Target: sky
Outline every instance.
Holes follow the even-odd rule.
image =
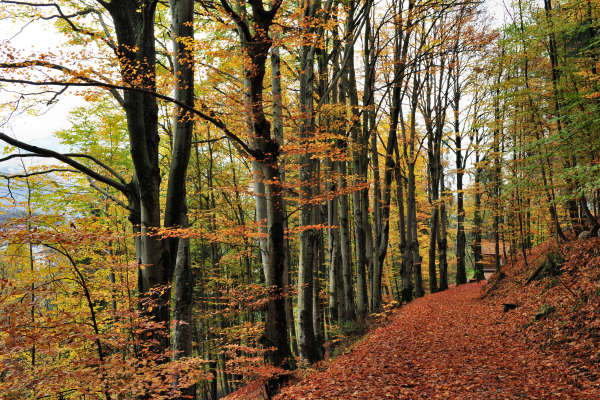
[[[38,107],[40,111],[37,115],[27,112],[15,113],[11,115],[10,110],[1,110],[0,115],[0,132],[4,133],[25,142],[58,151],[64,150],[60,145],[53,133],[69,126],[68,119],[70,111],[85,103],[79,96],[66,92],[51,106],[42,105]],[[63,41],[63,37],[50,23],[43,21],[37,21],[23,27],[23,23],[16,23],[10,20],[0,18],[0,46],[9,41],[13,48],[26,49],[34,53],[42,53],[54,50]],[[0,103],[4,103],[14,98],[9,85],[0,83]],[[20,170],[21,166],[19,160],[11,160],[0,165],[0,171],[9,171]],[[28,163],[36,162],[31,158]],[[0,151],[4,146],[0,142]]]
[[[49,106],[40,106],[41,113],[34,115],[30,113],[12,114],[9,121],[7,121],[8,111],[0,111],[0,131],[25,142],[59,151],[64,151],[53,132],[69,127],[69,112],[75,108],[84,104],[83,100],[72,92],[68,91],[61,96],[57,102]],[[33,52],[41,52],[51,51],[59,47],[63,39],[62,35],[56,31],[51,23],[39,20],[24,27],[22,23],[18,23],[5,19],[0,19],[0,46],[8,41],[16,48],[27,49]],[[494,20],[493,26],[498,26],[502,24],[504,16],[504,9],[503,0],[486,0],[486,10]],[[0,164],[0,171],[17,171],[21,169],[20,161],[15,160]],[[0,103],[4,103],[14,95],[7,92],[8,85],[0,84]],[[35,159],[28,159],[27,164],[35,163]],[[4,146],[0,142],[0,151]]]

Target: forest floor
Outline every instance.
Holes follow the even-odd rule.
[[[600,357],[599,336],[600,321],[599,294],[600,239],[592,239],[588,242],[576,241],[565,244],[562,249],[564,261],[558,275],[529,280],[551,251],[551,244],[547,243],[534,249],[526,266],[521,259],[505,268],[501,277],[496,275],[489,282],[471,283],[420,298],[392,312],[384,323],[350,347],[346,352],[313,370],[308,370],[299,382],[284,388],[274,399],[589,399],[600,399],[599,361]],[[514,303],[516,308],[504,312],[503,303]]]

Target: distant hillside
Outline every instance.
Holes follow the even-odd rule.
[[[22,209],[18,208],[15,208],[11,209],[0,209],[0,223],[4,223],[7,219],[8,220],[15,218],[22,218],[26,216],[26,212]]]

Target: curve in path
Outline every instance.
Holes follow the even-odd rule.
[[[326,371],[314,373],[298,384],[284,389],[275,399],[448,399],[600,399],[600,392],[582,387],[576,379],[567,375],[567,362],[550,353],[544,355],[535,343],[529,343],[519,331],[524,323],[531,321],[531,316],[521,315],[518,309],[504,314],[502,307],[479,300],[483,283],[471,283],[418,299],[398,310],[391,318],[390,323],[377,329],[353,347],[352,351],[333,360]]]

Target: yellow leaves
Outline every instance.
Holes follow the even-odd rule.
[[[313,225],[303,225],[286,231],[287,234],[295,234],[310,230],[324,230],[330,228],[335,228],[334,226],[330,226],[323,224],[317,224]]]
[[[183,45],[186,51],[190,51],[194,50],[195,46],[195,41],[193,37],[194,36],[180,36],[175,39],[175,40]]]
[[[588,99],[595,99],[600,98],[600,92],[592,92],[594,93],[586,94],[584,97]]]

